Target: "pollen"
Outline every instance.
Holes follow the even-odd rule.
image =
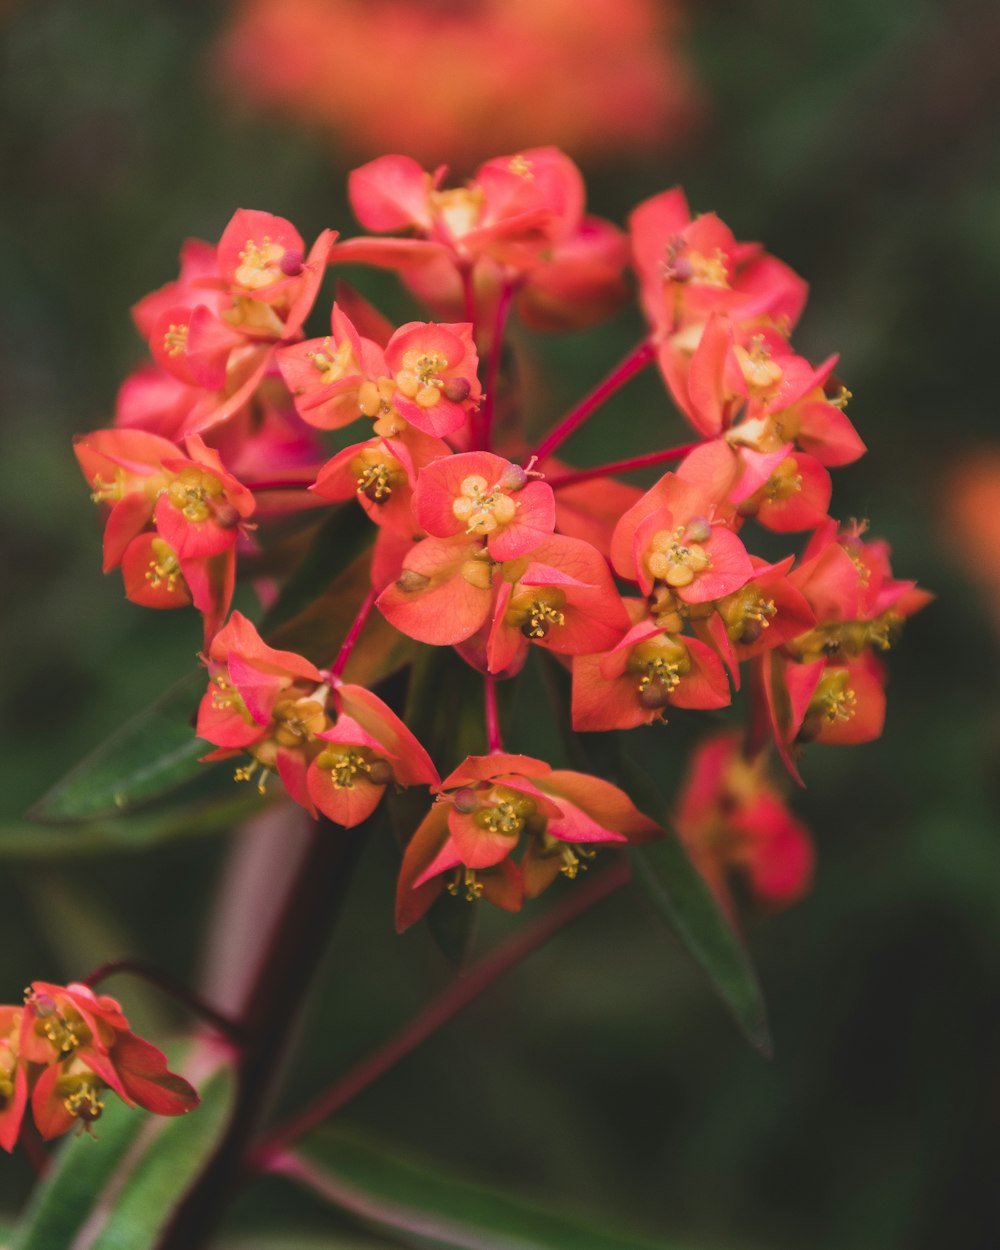
[[[463,187],[450,189],[431,191],[429,195],[430,206],[442,220],[447,229],[454,235],[459,236],[469,232],[478,224],[485,201],[485,192],[479,187]]]
[[[240,266],[235,270],[234,279],[238,285],[254,290],[269,286],[284,276],[280,263],[285,253],[285,248],[271,240],[269,236],[265,236],[259,241],[247,240],[244,248],[239,254]]]
[[[720,604],[720,611],[726,624],[727,635],[734,643],[750,645],[758,640],[777,614],[777,608],[773,600],[764,598],[757,587],[748,585]]]
[[[475,902],[482,897],[484,889],[482,882],[478,880],[474,870],[459,865],[454,871],[453,878],[445,884],[447,892],[454,897],[462,894],[467,902]]]
[[[328,385],[356,371],[351,344],[346,338],[336,349],[331,349],[331,341],[328,336],[323,343],[322,350],[308,352],[307,357],[320,374],[320,382],[324,385]]]
[[[810,702],[807,715],[817,715],[830,724],[847,722],[855,715],[857,704],[856,693],[848,687],[849,674],[846,669],[828,669],[824,674]]]
[[[260,769],[257,779],[256,788],[261,797],[266,794],[266,784],[272,773],[271,769],[261,764],[259,760],[253,759],[247,766],[239,766],[234,770],[233,779],[238,782],[250,782]]]
[[[159,538],[154,538],[150,544],[154,559],[150,561],[144,576],[154,591],[164,587],[167,593],[174,593],[182,576],[180,566],[175,552],[166,542]]]
[[[516,791],[503,787],[498,787],[491,794],[484,796],[484,805],[477,810],[473,817],[475,824],[482,829],[494,834],[516,839],[524,829],[526,821],[536,812],[536,806],[532,800]]]
[[[684,543],[685,530],[682,526],[673,531],[660,531],[654,534],[650,545],[651,549],[647,557],[647,566],[650,574],[656,580],[665,582],[669,586],[679,589],[691,584],[697,576],[711,566],[711,556],[699,542]]]
[[[455,517],[466,523],[466,533],[486,536],[514,519],[519,505],[497,485],[492,492],[488,491],[488,483],[482,475],[474,474],[465,478],[460,485],[460,494],[453,501],[452,510]]]
[[[107,482],[96,474],[92,482],[91,500],[95,503],[107,502],[112,503],[121,500],[124,496],[125,474],[123,469],[116,467],[114,481]]]
[[[170,323],[163,337],[163,350],[172,358],[182,354],[186,348],[189,334],[189,325],[182,323],[178,324]]]
[[[106,1104],[97,1096],[100,1087],[94,1079],[74,1078],[78,1082],[77,1087],[71,1090],[64,1099],[63,1104],[68,1113],[87,1125],[99,1119]]]
[[[547,637],[552,626],[563,626],[565,622],[565,616],[563,612],[543,599],[533,599],[525,611],[525,618],[520,626],[522,634],[530,640],[540,640]]]
[[[763,488],[763,492],[770,501],[777,502],[787,499],[800,490],[802,485],[802,476],[797,471],[797,464],[793,457],[788,457],[775,470],[768,479]]]
[[[216,508],[216,502],[222,498],[224,491],[221,481],[213,475],[193,467],[188,467],[177,474],[168,486],[166,492],[171,502],[190,523],[197,524],[205,522],[214,516]]]
[[[395,383],[401,393],[407,398],[415,401],[420,407],[430,408],[439,403],[444,382],[440,375],[447,367],[447,359],[439,354],[422,352],[414,349],[405,352],[402,360],[403,368],[395,374]]]
[[[744,378],[750,391],[758,395],[773,390],[783,377],[783,369],[773,358],[763,336],[758,334],[752,338],[749,349],[737,344],[733,350]]]
[[[626,670],[637,676],[636,689],[641,703],[648,708],[663,708],[669,701],[669,697],[691,669],[690,655],[682,642],[662,634],[638,644],[632,650],[626,664]]]
[[[255,723],[241,695],[222,673],[214,675],[211,681],[211,704],[214,711],[225,712],[231,711],[237,713],[249,724]]]
[[[361,752],[348,747],[337,746],[325,749],[317,759],[317,766],[328,772],[336,789],[353,789],[358,778],[371,780],[369,775],[372,771],[372,764]]]
[[[532,162],[521,153],[514,155],[508,164],[507,168],[509,172],[526,180],[532,180],[534,177]]]
[[[570,880],[575,880],[577,876],[588,868],[588,862],[596,858],[596,851],[576,844],[571,846],[563,844],[559,852],[562,860],[559,871]]]

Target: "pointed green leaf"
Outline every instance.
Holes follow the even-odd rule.
[[[419,1162],[384,1145],[350,1131],[328,1129],[310,1139],[300,1154],[286,1157],[278,1169],[375,1230],[394,1234],[405,1244],[430,1250],[673,1250],[681,1250],[681,1243],[657,1239],[655,1243],[630,1234],[597,1229],[585,1217],[564,1214],[454,1175],[440,1167]]]
[[[261,799],[253,787],[232,787],[225,790],[216,798],[139,812],[101,820],[50,824],[16,821],[0,823],[0,859],[39,860],[130,852],[180,838],[203,836],[230,831],[261,809]]]
[[[194,719],[206,679],[200,671],[184,678],[159,700],[137,714],[58,782],[31,811],[31,816],[42,821],[76,821],[103,818],[126,812],[161,795],[202,774],[206,766],[198,761],[211,747],[194,735]]]
[[[137,1108],[128,1108],[112,1096],[97,1126],[98,1141],[84,1135],[64,1141],[53,1167],[34,1192],[30,1204],[9,1245],[12,1250],[153,1250],[177,1203],[209,1158],[226,1126],[234,1087],[231,1070],[223,1067],[199,1085],[202,1101],[197,1110],[176,1118],[155,1117]]]
[[[752,1045],[765,1056],[770,1056],[772,1046],[761,989],[746,949],[699,872],[695,868],[674,831],[662,839],[629,850],[635,877],[660,913],[708,977]],[[669,830],[665,803],[651,778],[623,753],[618,770],[618,780],[638,807]]]
[[[333,509],[317,527],[303,557],[284,585],[276,601],[266,614],[260,632],[266,637],[301,613],[331,586],[336,577],[372,545],[376,529],[363,510],[353,500]]]

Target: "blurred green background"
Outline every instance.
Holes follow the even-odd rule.
[[[690,15],[686,45],[707,104],[702,124],[679,148],[587,170],[591,209],[620,221],[636,201],[679,181],[697,210],[716,209],[740,238],[757,238],[811,281],[811,301],[794,341],[813,360],[838,349],[868,457],[834,475],[834,515],[866,517],[893,544],[896,575],[916,578],[939,595],[893,653],[887,730],[876,745],[809,752],[798,810],[816,833],[819,863],[815,893],[791,912],[754,924],[748,937],[770,1007],[777,1057],[757,1059],[647,906],[621,895],[579,921],[351,1106],[346,1119],[489,1181],[596,1212],[604,1222],[720,1250],[987,1250],[1000,1244],[996,1215],[1000,937],[1000,712],[996,621],[966,571],[967,541],[949,522],[950,469],[999,441],[995,372],[1000,223],[1000,11],[994,2],[707,0]],[[131,952],[191,979],[227,838],[189,837],[139,853],[45,855],[22,814],[74,762],[192,665],[201,640],[193,615],[148,612],[124,602],[118,577],[100,577],[100,525],[70,450],[70,435],[110,423],[116,387],[143,350],[127,315],[133,301],[175,275],[178,246],[189,234],[215,239],[237,205],[289,216],[308,239],[326,224],[354,233],[344,194],[347,163],[317,134],[227,106],[205,69],[225,7],[169,0],[43,0],[3,7],[0,143],[4,290],[0,326],[3,571],[3,872],[0,878],[0,1001],[14,1001],[28,979],[71,980],[105,958]],[[396,849],[367,847],[358,887],[329,956],[291,1085],[299,1097],[378,1041],[449,976],[423,932],[396,938],[390,921]],[[539,419],[553,420],[637,338],[640,322],[629,312],[608,327],[558,340],[523,339],[533,375],[546,379]],[[572,446],[581,464],[686,439],[653,375],[642,378]],[[332,1228],[331,1217],[274,1181],[234,1208],[233,1227]],[[17,1207],[31,1178],[21,1158],[0,1169],[0,1204]],[[164,1023],[163,1002],[118,983],[137,1025]],[[664,777],[675,776],[698,722],[676,717]],[[511,922],[484,916],[483,947]]]

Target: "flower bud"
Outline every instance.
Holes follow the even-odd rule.
[[[455,809],[462,814],[467,814],[476,810],[479,805],[479,801],[475,792],[471,788],[463,787],[455,792],[453,796],[453,801]]]
[[[529,476],[526,470],[520,465],[510,464],[503,472],[499,480],[499,487],[508,492],[516,492],[522,490],[529,480]]]
[[[689,521],[685,535],[685,542],[700,544],[707,542],[711,536],[711,525],[706,517],[699,515],[694,517]]]
[[[469,396],[471,389],[471,382],[466,377],[455,377],[445,382],[441,392],[442,396],[447,400],[453,403],[461,403]]]
[[[279,266],[282,272],[285,276],[292,277],[298,276],[302,271],[303,267],[303,252],[298,249],[292,248],[285,250],[279,262]]]

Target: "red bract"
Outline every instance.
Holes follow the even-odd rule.
[[[786,907],[807,892],[811,882],[814,854],[807,829],[791,815],[779,794],[767,781],[762,760],[751,763],[741,753],[739,736],[728,732],[709,737],[699,745],[691,759],[675,817],[676,829],[690,855],[727,910],[735,910],[729,882],[738,877],[754,902],[771,907]]]

